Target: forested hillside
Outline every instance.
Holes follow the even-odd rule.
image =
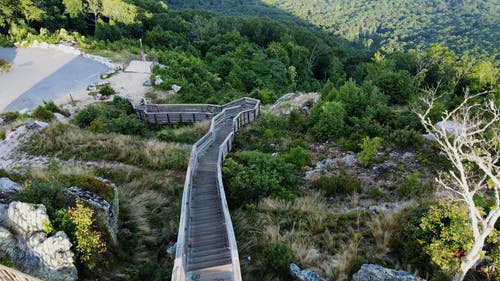
[[[404,0],[400,1],[384,0],[375,1],[363,0],[346,1],[336,0],[303,1],[289,0],[230,0],[218,1],[168,0],[169,5],[175,8],[189,8],[209,10],[226,15],[260,15],[273,17],[288,18],[292,15],[334,34],[352,41],[358,41],[369,47],[384,47],[389,49],[408,48],[425,48],[431,43],[443,44],[460,53],[472,52],[483,57],[494,58],[498,56],[498,39],[500,35],[499,7],[498,2],[489,0],[474,0],[470,1],[454,0],[429,1],[425,0]]]
[[[423,94],[438,96],[426,115],[433,124],[461,104],[468,93],[475,94],[473,104],[487,102],[491,106],[499,104],[499,71],[491,57],[497,55],[498,22],[494,2],[393,1],[326,1],[170,1],[136,0],[82,0],[16,1],[0,0],[0,45],[11,46],[16,42],[40,42],[72,44],[86,52],[108,55],[125,54],[138,58],[140,37],[148,55],[159,61],[151,77],[160,76],[163,81],[144,96],[154,103],[222,103],[244,96],[257,98],[263,101],[262,113],[256,122],[237,135],[233,153],[226,159],[223,170],[224,184],[235,228],[244,280],[292,280],[289,269],[292,262],[314,271],[330,280],[348,280],[365,263],[376,263],[388,267],[408,270],[428,280],[450,280],[460,269],[461,261],[471,248],[473,235],[465,205],[444,196],[434,180],[440,173],[452,169],[436,144],[423,138],[426,131],[413,108],[419,108]],[[79,258],[79,280],[169,280],[173,262],[164,249],[176,240],[182,183],[165,181],[165,175],[182,175],[188,160],[187,146],[194,143],[204,132],[203,125],[156,128],[139,122],[126,99],[115,97],[113,101],[89,105],[77,112],[70,124],[53,123],[38,137],[25,144],[25,150],[33,155],[88,161],[118,161],[139,170],[140,174],[100,170],[98,175],[116,182],[120,196],[119,241],[105,253],[93,253],[90,261]],[[483,246],[483,263],[469,273],[467,280],[499,280],[500,271],[490,271],[500,260],[498,241],[499,222]],[[289,93],[315,92],[317,100],[285,114],[273,114],[269,108],[280,96]],[[491,187],[473,195],[478,219],[499,208]],[[498,121],[480,133],[489,141],[485,155],[498,160]],[[372,48],[353,47],[283,10],[279,7],[301,12],[300,17],[340,36],[366,43]],[[178,8],[203,8],[223,14],[267,15],[280,19],[222,16],[204,11],[174,10],[171,6]],[[467,170],[484,185],[491,184],[478,168],[467,162]],[[483,58],[462,54],[442,45],[429,43],[438,41],[462,52],[476,46]],[[35,192],[30,197],[35,204],[46,191],[38,186],[27,182]],[[61,206],[55,197],[43,203],[53,207],[53,220]],[[390,50],[400,43],[408,47],[428,46],[420,50]],[[473,108],[474,117],[491,118],[490,112]],[[182,87],[177,94],[168,93],[174,83]],[[18,112],[4,115],[17,122]],[[62,222],[54,230],[64,230]],[[48,178],[58,180],[58,173]],[[378,44],[388,47],[376,49]]]

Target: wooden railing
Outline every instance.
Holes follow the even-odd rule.
[[[132,105],[136,114],[140,120],[152,125],[161,125],[183,123],[193,123],[213,118],[214,114],[221,112],[224,106],[208,104],[149,104],[146,100],[142,100],[141,103],[131,102]]]
[[[189,212],[192,182],[197,165],[199,156],[215,141],[216,135],[216,131],[224,121],[233,117],[232,127],[232,131],[219,147],[219,155],[217,165],[217,184],[219,196],[223,209],[225,225],[230,248],[234,279],[236,281],[241,281],[241,274],[236,240],[222,181],[222,163],[229,152],[231,148],[235,133],[258,116],[260,111],[260,101],[255,99],[247,98],[243,98],[222,106],[222,111],[212,119],[210,129],[204,136],[193,145],[186,175],[182,199],[181,213],[177,243],[176,254],[172,276],[172,280],[177,281],[186,281],[187,251],[186,238],[188,227]]]
[[[3,265],[0,264],[0,280],[5,281],[41,281],[41,280],[35,277],[28,275],[17,270],[13,268],[7,267]]]

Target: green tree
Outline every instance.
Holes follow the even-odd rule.
[[[382,143],[383,139],[379,137],[375,137],[371,139],[369,137],[365,137],[360,145],[361,150],[357,155],[364,167],[368,166],[372,161],[376,159],[376,154],[377,150]]]
[[[316,109],[319,113],[319,115],[316,124],[314,124],[311,130],[315,138],[321,141],[325,141],[331,138],[340,136],[345,126],[345,122],[346,112],[342,103],[338,102],[325,102],[324,104],[318,105]]]

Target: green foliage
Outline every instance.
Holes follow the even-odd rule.
[[[108,97],[117,93],[116,92],[110,85],[110,84],[107,83],[101,86],[103,87],[100,87],[99,92],[102,95],[106,97]]]
[[[114,189],[110,186],[94,177],[85,175],[58,175],[57,179],[63,186],[67,188],[71,187],[76,186],[85,190],[87,190],[99,195],[109,202],[113,202],[114,196]]]
[[[281,157],[288,163],[292,164],[296,169],[299,169],[309,164],[311,160],[311,158],[310,154],[307,150],[302,147],[295,147]]]
[[[118,133],[122,134],[144,136],[146,133],[146,126],[138,120],[129,101],[126,99],[115,95],[111,102],[102,103],[95,105],[89,105],[79,111],[74,117],[73,122],[81,128],[87,128],[93,132],[110,133]],[[115,90],[109,87],[111,91]],[[105,88],[104,86],[101,90]]]
[[[395,130],[390,134],[389,139],[396,145],[403,148],[414,147],[418,148],[422,145],[424,140],[422,134],[412,129],[404,128],[405,129],[401,129]]]
[[[45,109],[53,113],[59,113],[67,117],[69,116],[69,112],[68,110],[64,110],[57,106],[53,101],[48,101],[50,102],[44,102],[44,105],[43,105]]]
[[[418,196],[421,196],[428,193],[432,190],[432,185],[427,181],[421,179],[421,175],[415,171],[409,176],[397,187],[397,191],[398,195],[402,198],[414,198]]]
[[[262,255],[266,264],[271,268],[271,270],[278,274],[284,275],[288,275],[289,269],[290,264],[295,261],[295,257],[293,251],[289,248],[287,244],[283,243],[273,243],[266,246],[262,251]]]
[[[5,112],[0,114],[4,120],[8,123],[14,121],[21,116],[20,115],[18,112]]]
[[[285,162],[282,158],[255,151],[243,151],[235,154],[232,158],[228,158],[224,163],[223,171],[224,177],[224,185],[227,191],[228,201],[232,207],[238,207],[248,203],[255,203],[261,198],[270,196],[287,199],[293,199],[294,195],[291,190],[297,182],[293,172],[293,165]]]
[[[318,115],[317,121],[316,121],[311,130],[314,137],[318,140],[322,141],[326,141],[332,138],[340,136],[344,128],[345,124],[344,118],[346,117],[346,112],[342,103],[336,102],[327,102],[320,105],[315,106],[314,110],[318,111],[317,115]]]
[[[363,186],[361,182],[356,178],[348,176],[323,176],[316,180],[312,183],[312,187],[322,191],[328,196],[343,194],[350,194],[355,192],[359,192],[363,191]]]
[[[32,116],[34,117],[32,118],[38,119],[44,121],[50,121],[55,118],[53,113],[48,110],[43,106],[38,106],[33,112]]]
[[[405,226],[405,231],[408,236],[407,247],[403,248],[403,260],[409,263],[415,268],[425,272],[433,271],[433,266],[436,271],[441,270],[448,274],[459,271],[460,258],[465,251],[469,250],[472,245],[472,233],[469,226],[465,209],[455,205],[436,205],[420,207],[413,212]]]
[[[55,180],[46,182],[48,181],[35,180],[30,184],[13,197],[14,200],[19,201],[30,203],[38,204],[42,204],[46,207],[48,216],[53,219],[56,215],[56,211],[60,209],[65,207],[67,199],[63,188],[59,182]]]
[[[382,143],[383,139],[378,137],[377,137],[370,139],[369,137],[365,137],[363,140],[359,145],[361,149],[361,151],[357,154],[358,158],[363,165],[363,166],[367,167],[372,161],[376,159],[376,154],[377,150]]]
[[[103,241],[99,232],[93,229],[93,218],[92,220],[93,212],[91,208],[84,206],[83,202],[77,199],[76,207],[69,209],[68,216],[74,225],[75,229],[76,246],[75,247],[78,259],[89,269],[93,269],[96,265],[97,260],[96,255],[106,252],[106,245]]]

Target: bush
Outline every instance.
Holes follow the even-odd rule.
[[[371,139],[369,137],[365,137],[360,145],[361,150],[357,155],[363,166],[367,167],[372,161],[376,159],[376,153],[378,148],[382,142],[383,140],[382,138],[378,137]]]
[[[415,172],[410,175],[407,179],[397,187],[397,192],[400,197],[405,198],[411,198],[425,194],[432,190],[432,185],[428,182],[424,181],[420,179],[420,174]]]
[[[286,163],[281,157],[274,157],[268,154],[254,151],[246,151],[238,153],[224,162],[223,172],[224,176],[224,184],[226,188],[229,202],[232,207],[238,207],[248,203],[255,203],[261,198],[271,196],[286,199],[294,198],[294,194],[289,190],[296,184],[296,179],[293,173],[293,165]]]
[[[6,112],[1,114],[2,118],[6,121],[4,122],[10,122],[15,121],[18,117],[19,119],[20,114],[17,112]]]
[[[41,204],[45,205],[48,214],[50,218],[56,218],[56,211],[60,209],[65,207],[67,200],[66,195],[62,186],[59,182],[54,180],[49,182],[36,180],[32,182],[28,187],[24,188],[17,194],[13,196],[13,200],[36,204]]]
[[[38,106],[33,112],[33,118],[44,121],[48,122],[55,118],[53,113],[45,108],[44,106]]]
[[[117,93],[116,92],[108,83],[106,83],[99,89],[99,93],[103,96],[108,97]]]
[[[404,128],[405,129],[400,129],[393,131],[390,135],[390,140],[395,144],[400,147],[406,148],[409,147],[418,147],[422,145],[424,140],[422,135],[418,132],[412,129]]]
[[[114,196],[114,189],[110,186],[103,182],[91,176],[81,175],[61,175],[56,178],[60,181],[63,186],[67,188],[75,186],[92,192],[102,197],[109,202],[113,202]]]
[[[134,135],[143,136],[145,133],[145,125],[137,119],[136,115],[130,115],[126,116],[122,116],[115,119],[111,119],[107,125],[107,132],[112,132],[130,135]]]
[[[311,130],[313,135],[317,140],[322,141],[326,141],[334,137],[339,137],[344,128],[345,124],[344,119],[346,115],[346,112],[342,103],[336,102],[327,102],[323,104],[315,106],[313,109],[319,111],[318,118],[317,122],[313,126]]]
[[[0,128],[0,140],[4,140],[6,137],[6,129],[4,128]]]
[[[96,265],[96,255],[106,251],[106,245],[102,240],[100,233],[92,229],[93,219],[92,220],[93,211],[90,207],[85,207],[82,201],[78,200],[77,199],[76,208],[69,208],[68,215],[75,227],[75,232],[76,244],[75,248],[79,261],[81,262],[90,269],[94,268]]]
[[[277,274],[282,275],[289,275],[289,265],[296,260],[293,252],[287,244],[283,243],[273,243],[268,245],[263,249],[262,254],[265,263],[271,270]]]
[[[309,164],[311,160],[311,157],[309,152],[303,148],[299,146],[293,148],[287,153],[283,155],[283,159],[288,163],[292,164],[297,169],[299,169]]]
[[[70,115],[68,110],[64,110],[57,106],[53,101],[48,101],[50,102],[44,102],[44,108],[49,111],[53,113],[59,113],[67,117]]]
[[[355,192],[360,192],[363,190],[363,186],[361,182],[357,179],[353,177],[345,176],[331,176],[327,177],[323,176],[313,182],[312,185],[313,188],[321,190],[328,196],[342,194],[347,194]]]
[[[90,126],[91,122],[97,119],[100,113],[98,107],[95,105],[89,105],[84,108],[78,112],[74,118],[73,122],[81,128],[85,128],[89,126]]]

